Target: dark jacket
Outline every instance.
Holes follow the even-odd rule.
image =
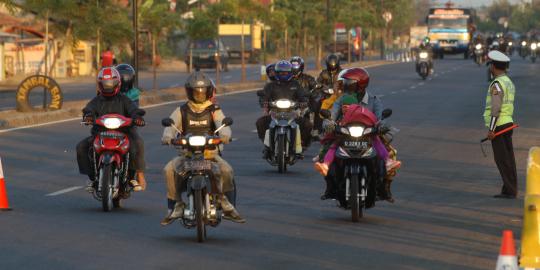
[[[338,74],[339,74],[342,69],[338,68],[336,71],[332,72],[325,69],[321,71],[317,79],[317,83],[326,86],[330,88],[334,88],[336,83]]]
[[[138,109],[134,103],[126,96],[122,94],[119,94],[112,97],[106,97],[99,95],[93,98],[85,107],[82,111],[84,116],[89,115],[93,116],[95,120],[96,119],[106,114],[118,114],[122,115],[126,117],[135,118],[139,115],[143,115],[145,110]],[[92,135],[99,131],[99,127],[95,125],[92,129]]]
[[[269,103],[276,100],[281,99],[288,99],[297,102],[307,102],[307,94],[298,81],[294,80],[291,80],[287,82],[273,81],[266,84],[263,90],[265,94],[263,100],[265,102]]]
[[[299,77],[295,78],[294,79],[299,82],[303,89],[306,91],[310,92],[316,87],[317,83],[314,77],[304,73],[301,73]]]

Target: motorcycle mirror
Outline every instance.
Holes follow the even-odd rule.
[[[327,119],[331,118],[331,112],[328,110],[322,109],[321,111],[320,109],[320,114],[323,118]]]
[[[174,121],[170,118],[165,118],[163,119],[162,120],[162,126],[167,127],[174,125]]]
[[[227,126],[231,126],[233,123],[233,119],[229,117],[225,117],[222,122],[223,125]]]
[[[385,119],[391,116],[392,114],[392,110],[388,108],[384,110],[383,109],[382,115],[382,119]]]
[[[258,90],[256,94],[258,95],[256,96],[263,97],[265,96],[264,90]]]

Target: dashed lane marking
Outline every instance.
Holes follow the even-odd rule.
[[[77,190],[83,188],[83,186],[75,186],[73,187],[72,187],[64,189],[51,193],[44,195],[47,196],[55,196],[63,194]]]

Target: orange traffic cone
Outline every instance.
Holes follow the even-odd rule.
[[[511,230],[503,230],[503,237],[500,250],[500,253],[497,261],[496,270],[519,270],[518,266],[517,259],[513,237],[513,234]]]
[[[4,178],[1,160],[0,158],[0,211],[7,211],[12,210],[9,206],[7,197],[7,193],[6,191]]]

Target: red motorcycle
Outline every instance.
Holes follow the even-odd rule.
[[[95,174],[98,178],[97,188],[93,192],[94,198],[102,202],[102,207],[105,212],[111,211],[113,207],[116,208],[120,207],[120,200],[129,198],[132,188],[128,181],[135,176],[135,171],[129,167],[130,161],[130,141],[127,134],[122,130],[130,128],[133,124],[133,119],[117,114],[106,114],[96,119],[94,124],[103,128],[94,138],[93,145],[91,153],[93,160]]]

